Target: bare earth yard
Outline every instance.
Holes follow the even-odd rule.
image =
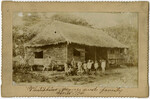
[[[21,74],[15,74],[13,75],[13,79],[16,85],[17,84],[21,85],[24,84],[30,85],[35,84],[33,85],[38,84],[44,85],[46,84],[56,86],[91,86],[111,87],[137,87],[138,85],[138,68],[136,67],[118,67],[120,68],[107,69],[105,74],[102,74],[101,71],[98,71],[97,75],[93,74],[91,75],[73,76],[66,76],[62,70],[62,72],[54,71],[55,72],[49,71],[43,71],[45,72],[40,71],[28,72],[31,74],[25,74],[19,75]],[[23,76],[25,77],[22,77]]]

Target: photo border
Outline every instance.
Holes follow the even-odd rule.
[[[2,96],[5,97],[148,97],[149,90],[148,87],[148,34],[149,27],[148,19],[149,3],[147,2],[12,2],[8,1],[8,2],[4,1],[3,3],[2,1]],[[75,86],[76,87],[69,86],[65,87],[42,85],[22,86],[12,85],[12,49],[12,20],[13,12],[108,12],[106,13],[113,12],[137,12],[139,15],[138,20],[139,24],[138,41],[138,60],[138,72],[138,88],[109,88],[95,87]],[[71,90],[70,94],[61,94],[60,95],[58,91],[49,91],[53,88],[54,88],[58,90]],[[83,90],[85,89],[90,91],[84,91],[83,93],[79,92],[79,90]],[[40,90],[40,88],[44,88],[46,90]],[[37,88],[35,90],[31,89],[33,88]],[[117,90],[121,90],[122,91],[117,91]],[[89,89],[94,89],[92,90]],[[100,92],[103,91],[102,93]]]

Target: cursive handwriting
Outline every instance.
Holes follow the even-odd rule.
[[[41,87],[33,86],[29,86],[31,87],[27,87],[28,91],[57,91],[59,89],[52,87]]]
[[[115,88],[112,89],[108,88],[110,89],[104,88],[102,90],[101,89],[99,93],[102,94],[100,93],[108,92],[112,92],[119,93],[120,94],[123,90],[119,87],[120,88],[117,88],[113,89]]]
[[[107,88],[99,89],[98,87],[88,88],[73,88],[65,87],[61,88],[51,87],[37,86],[30,86],[28,87],[27,88],[27,89],[30,93],[31,91],[38,92],[53,92],[59,95],[81,95],[87,92],[92,92],[93,94],[93,92],[98,94],[107,93],[113,92],[114,94],[114,92],[118,94],[120,94],[123,90],[120,88]]]

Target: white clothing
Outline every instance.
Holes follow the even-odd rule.
[[[52,60],[50,60],[52,59],[48,57],[44,59],[44,67],[48,67],[50,65]]]
[[[101,64],[102,71],[104,74],[106,66],[106,61],[102,61]]]
[[[83,69],[86,70],[87,70],[87,64],[85,62],[83,65]]]
[[[78,65],[78,71],[81,72],[82,72],[82,62],[78,62],[77,67]]]
[[[64,67],[65,73],[69,73],[68,72],[69,69],[67,64],[65,63],[64,62]]]
[[[87,68],[90,69],[91,69],[93,62],[88,62],[87,64]]]
[[[94,67],[96,70],[99,66],[97,62],[94,63]]]
[[[75,66],[75,61],[73,59],[71,62],[72,67],[73,66]]]
[[[43,71],[47,68],[49,68],[49,66],[51,63],[52,59],[48,57],[44,59],[44,62],[43,67],[44,65]]]

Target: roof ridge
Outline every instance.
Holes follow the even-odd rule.
[[[54,20],[54,22],[59,22],[60,23],[72,25],[85,28],[91,29],[95,29],[98,30],[100,29],[90,27],[85,26],[81,25],[79,25],[71,23],[61,21],[57,20]],[[102,30],[100,30],[100,31],[101,31]]]

